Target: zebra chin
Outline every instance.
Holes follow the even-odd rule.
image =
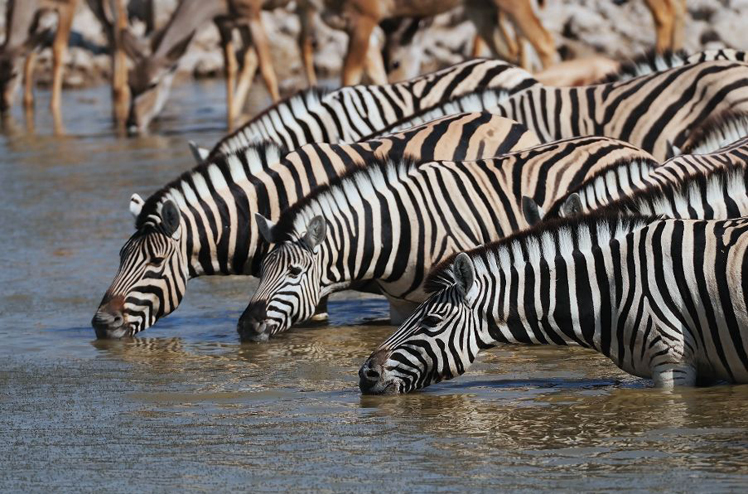
[[[119,339],[133,335],[135,330],[132,326],[126,323],[122,314],[113,314],[105,310],[100,309],[94,316],[91,323],[95,331],[97,339]]]
[[[408,386],[401,378],[390,375],[384,366],[389,356],[387,352],[380,351],[372,354],[362,366],[359,371],[359,388],[362,394],[367,395],[395,395],[407,392]]]

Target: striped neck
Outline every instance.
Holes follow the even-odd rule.
[[[606,220],[585,220],[578,222],[557,222],[557,228],[543,230],[538,233],[520,234],[470,255],[475,265],[475,279],[482,297],[475,303],[484,323],[482,339],[485,343],[576,345],[596,350],[612,359],[623,368],[630,349],[628,343],[643,336],[636,326],[619,320],[619,315],[627,312],[624,307],[632,302],[625,297],[625,288],[629,283],[628,256],[635,251],[633,236],[629,234],[647,226],[649,220],[642,218],[617,218],[608,216]]]

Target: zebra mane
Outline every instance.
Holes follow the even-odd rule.
[[[252,134],[254,126],[270,113],[276,111],[282,106],[286,106],[295,111],[292,113],[308,113],[307,108],[320,106],[324,98],[333,92],[327,88],[320,88],[315,86],[300,91],[267,108],[234,131],[226,135],[217,142],[209,153],[208,160],[212,159],[218,154],[223,152],[222,148],[227,145],[236,150],[240,150],[246,145],[250,145],[257,142],[263,138],[261,136]],[[302,110],[298,110],[299,106]],[[236,146],[232,144],[236,142]]]
[[[248,180],[255,174],[264,170],[280,161],[288,153],[285,148],[268,141],[252,144],[241,150],[226,154],[220,153],[185,172],[148,197],[135,223],[136,229],[140,229],[149,222],[149,218],[159,217],[161,204],[168,199],[174,199],[180,209],[185,198],[195,193],[198,197],[211,194],[210,190],[206,190],[209,183],[215,189],[219,189],[233,183],[243,180]]]
[[[730,110],[726,110],[712,115],[691,131],[683,147],[683,154],[707,154],[728,146],[748,135],[748,112],[737,112]]]
[[[706,50],[692,54],[687,59],[686,63],[696,63],[708,61],[727,61],[748,62],[748,52],[743,51],[730,48],[718,49]]]
[[[329,211],[339,209],[340,205],[346,203],[349,198],[359,196],[363,193],[386,189],[387,185],[408,174],[424,162],[416,157],[407,155],[395,162],[388,157],[377,157],[366,164],[351,169],[327,183],[316,188],[283,212],[273,228],[274,237],[280,239],[293,239],[294,235],[305,231],[307,221],[317,214],[325,214]]]
[[[585,192],[591,187],[602,187],[607,190],[607,181],[609,178],[616,179],[621,169],[625,168],[630,171],[637,166],[641,169],[646,166],[650,171],[660,166],[660,163],[653,158],[635,157],[637,158],[621,158],[600,169],[590,177],[575,187],[571,188],[562,196],[551,204],[546,213],[546,218],[557,217],[561,207],[569,196],[574,193],[579,193],[584,196],[588,195]]]
[[[423,109],[388,126],[361,139],[363,141],[374,139],[427,123],[442,117],[463,113],[483,112],[489,109],[497,107],[501,102],[509,98],[511,94],[507,89],[499,88],[488,88],[466,94],[452,100]]]
[[[647,210],[651,205],[658,209],[655,204],[662,203],[665,207],[670,204],[687,206],[690,197],[698,197],[701,202],[704,197],[709,204],[715,204],[724,200],[724,190],[733,191],[737,189],[748,190],[748,170],[745,166],[733,165],[709,170],[693,172],[685,176],[675,178],[672,182],[653,184],[630,195],[619,199],[604,206],[600,211],[626,211],[636,214],[649,214]]]
[[[662,53],[658,53],[653,49],[632,58],[628,61],[621,64],[619,70],[604,77],[592,84],[603,84],[628,80],[637,77],[665,70],[686,64],[689,56],[684,50],[670,51]]]
[[[498,266],[513,266],[519,269],[528,262],[538,261],[545,259],[550,262],[558,256],[558,252],[570,253],[573,251],[588,252],[597,246],[606,244],[615,239],[619,239],[634,231],[644,227],[660,217],[654,216],[633,215],[625,216],[617,212],[603,211],[572,218],[560,218],[544,221],[531,228],[515,233],[498,241],[489,243],[466,252],[474,262],[477,269],[495,272]],[[428,293],[432,293],[454,285],[456,281],[452,270],[452,265],[459,251],[442,261],[430,271],[423,288]],[[558,249],[546,250],[543,246],[549,241],[557,245]]]

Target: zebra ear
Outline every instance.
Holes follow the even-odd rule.
[[[142,197],[136,193],[131,196],[130,200],[129,209],[134,218],[136,221],[140,213],[145,202]]]
[[[534,225],[540,222],[545,215],[545,211],[531,198],[527,196],[522,196],[522,211],[525,219],[530,226]]]
[[[162,226],[166,235],[169,236],[173,236],[179,230],[181,214],[172,200],[168,200],[162,204],[161,214]]]
[[[326,233],[326,222],[323,216],[319,215],[312,218],[308,225],[307,231],[304,237],[304,241],[311,250],[316,253],[317,252],[317,248],[324,240]]]
[[[682,154],[681,149],[676,146],[669,140],[667,140],[666,143],[667,150],[666,151],[666,160],[668,160],[681,154]]]
[[[190,140],[188,143],[190,149],[197,164],[201,164],[208,157],[210,153],[208,150],[197,145],[194,141]]]
[[[575,193],[569,195],[562,205],[560,211],[562,216],[568,218],[580,215],[584,213],[584,207],[581,198],[579,194],[575,192]]]
[[[275,223],[265,217],[259,213],[255,213],[255,218],[257,222],[258,226],[258,230],[261,236],[267,243],[271,244],[276,243],[273,231],[275,227]]]
[[[475,270],[473,262],[469,255],[463,252],[463,253],[458,254],[453,263],[452,270],[459,289],[468,303],[472,303],[474,300],[477,294],[475,290],[473,290],[475,283]]]

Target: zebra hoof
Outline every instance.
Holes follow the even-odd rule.
[[[310,321],[318,323],[325,322],[329,321],[329,317],[327,312],[322,312],[324,313],[317,313],[313,315],[310,319]]]

